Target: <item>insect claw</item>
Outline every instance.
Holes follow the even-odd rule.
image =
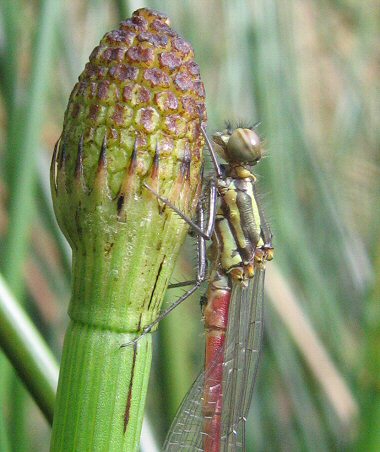
[[[140,339],[143,335],[143,334],[139,336],[133,340],[119,346],[120,349],[123,348],[133,345],[133,347],[135,347]]]

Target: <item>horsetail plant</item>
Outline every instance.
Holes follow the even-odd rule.
[[[191,46],[170,28],[168,18],[156,11],[141,9],[133,13],[132,18],[122,22],[119,28],[106,34],[93,52],[71,95],[65,115],[62,134],[55,147],[51,169],[51,186],[54,208],[60,228],[71,245],[73,256],[73,284],[69,310],[70,322],[65,337],[53,426],[51,450],[55,452],[68,450],[135,451],[138,447],[151,360],[151,338],[149,333],[133,342],[158,315],[163,297],[179,250],[187,231],[187,226],[171,209],[160,203],[144,184],[151,186],[187,215],[193,215],[199,197],[203,140],[200,126],[206,114],[204,89]],[[133,343],[130,347],[121,348],[121,344]]]

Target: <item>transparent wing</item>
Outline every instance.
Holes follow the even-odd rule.
[[[231,297],[226,347],[218,352],[224,354],[223,387],[222,442],[222,450],[227,451],[244,450],[245,432],[245,423],[251,401],[258,363],[263,331],[263,305],[264,269],[257,268],[253,279],[246,288],[234,284]],[[163,451],[176,451],[180,449],[195,451],[203,451],[204,419],[202,412],[203,404],[204,379],[213,374],[214,367],[218,365],[219,354],[206,373],[202,371],[196,379],[181,405],[177,413],[167,436]]]
[[[170,451],[174,452],[180,449],[195,451],[203,451],[202,431],[204,422],[202,413],[203,393],[203,384],[205,375],[202,371],[194,382],[190,390],[185,397],[177,412],[163,446],[163,451]]]
[[[230,345],[229,340],[225,357],[226,361],[223,376],[223,400],[222,431],[226,434],[222,438],[222,451],[245,450],[245,424],[251,402],[259,361],[263,332],[263,305],[265,268],[256,268],[254,278],[246,288],[237,287],[233,294],[237,299],[231,299],[231,306],[235,306],[234,313],[229,314],[236,315],[236,319],[230,319],[229,327],[227,331],[227,339],[230,332],[230,327],[238,331],[233,336],[235,340],[234,346]]]

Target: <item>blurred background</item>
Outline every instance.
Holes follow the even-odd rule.
[[[303,451],[380,450],[380,190],[378,108],[379,51],[376,47],[380,5],[373,0],[273,0],[103,1],[2,0],[0,7],[0,239],[1,272],[15,296],[26,309],[59,360],[67,318],[66,311],[70,294],[70,251],[55,222],[50,199],[48,171],[53,147],[59,136],[68,97],[91,52],[105,32],[111,30],[136,9],[147,5],[169,15],[173,28],[192,43],[206,89],[210,132],[223,128],[225,120],[253,124],[259,121],[258,131],[265,141],[266,157],[256,169],[265,208],[274,233],[275,260],[267,266],[264,348],[247,429],[249,451]],[[199,303],[201,291],[164,321],[155,335],[155,352],[147,405],[147,423],[144,430],[145,450],[159,449],[175,411],[202,366],[203,352],[202,324]],[[0,358],[0,451],[48,451],[50,428],[2,354]],[[191,279],[194,275],[195,251],[193,240],[187,240],[172,281]],[[167,304],[180,294],[173,290],[167,292]]]

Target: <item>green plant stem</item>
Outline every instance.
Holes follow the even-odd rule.
[[[49,422],[52,423],[55,394],[58,378],[58,366],[48,347],[30,320],[19,305],[10,292],[2,276],[0,274],[0,344],[5,353],[20,377]]]
[[[136,345],[122,346],[129,343],[139,335],[138,329],[140,324],[149,324],[156,316],[180,246],[186,230],[172,212],[166,220],[158,213],[156,200],[148,193],[139,203],[132,199],[128,209],[128,224],[120,223],[111,229],[107,224],[95,226],[99,209],[93,215],[93,236],[84,233],[78,249],[73,249],[73,293],[69,309],[71,322],[66,335],[61,366],[51,444],[53,452],[70,450],[129,451],[138,450],[140,432],[151,361],[151,335],[143,336]],[[141,219],[151,219],[143,225]],[[160,265],[165,255],[165,266]]]
[[[32,52],[30,80],[25,104],[23,110],[14,105],[12,111],[12,121],[7,146],[8,184],[8,190],[10,194],[9,209],[9,223],[4,261],[4,276],[13,292],[18,299],[22,300],[24,290],[23,277],[24,263],[28,248],[30,224],[34,215],[33,203],[35,176],[35,166],[36,156],[43,117],[43,107],[46,98],[47,86],[51,64],[51,52],[54,41],[53,37],[56,19],[60,3],[53,0],[41,0],[40,11],[36,29],[36,36]],[[17,450],[21,451],[26,449],[26,441],[24,411],[24,396],[16,393],[23,390],[16,386],[12,396],[11,422],[12,428],[12,437],[17,443]],[[6,391],[9,370],[3,369],[3,387]]]
[[[3,47],[4,52],[0,61],[1,71],[1,89],[7,114],[8,132],[7,141],[8,151],[13,148],[12,141],[15,135],[15,127],[16,123],[15,118],[17,107],[17,89],[19,77],[18,76],[18,39],[20,16],[17,12],[18,8],[16,7],[17,1],[13,2],[10,0],[2,2],[2,16],[4,28],[4,33],[5,43]],[[2,383],[0,389],[0,405],[4,407],[6,395],[9,390],[8,385],[10,370],[8,363],[4,355],[0,353],[0,370],[2,377]],[[5,425],[5,416],[0,414],[0,450],[7,452],[10,448],[7,429]],[[7,171],[6,175],[12,171]]]
[[[66,380],[68,371],[74,377],[67,380],[67,384],[60,384],[57,396],[57,406],[61,408],[54,420],[52,443],[52,451],[81,450],[112,451],[124,450],[129,451],[137,450],[139,445],[141,422],[144,404],[140,404],[146,395],[151,359],[151,336],[146,334],[134,347],[119,348],[121,344],[130,342],[136,336],[132,334],[127,334],[86,325],[79,322],[71,322],[66,334],[61,369],[61,378]],[[80,362],[80,367],[75,366]]]

